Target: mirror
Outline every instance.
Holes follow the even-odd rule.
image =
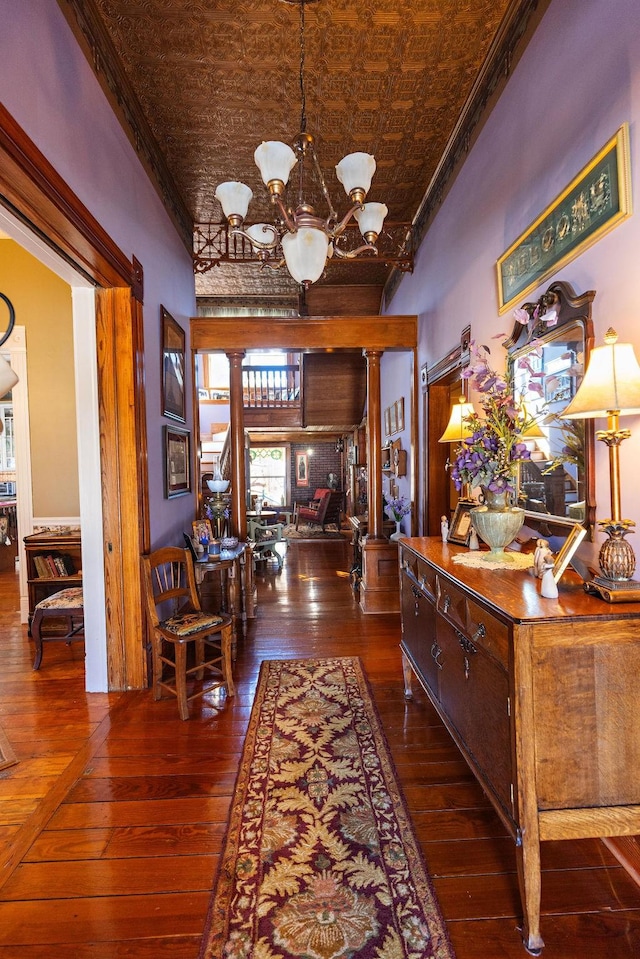
[[[568,283],[556,282],[535,302],[528,302],[514,312],[515,323],[511,335],[503,344],[507,349],[516,392],[522,395],[529,412],[536,416],[536,427],[525,437],[532,458],[521,463],[519,505],[526,510],[525,524],[540,536],[566,535],[567,527],[579,521],[591,533],[595,519],[594,464],[594,436],[592,420],[562,420],[561,414],[575,394],[584,373],[593,341],[591,306],[596,291],[576,295]]]

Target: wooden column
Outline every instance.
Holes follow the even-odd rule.
[[[367,362],[367,456],[368,478],[368,532],[362,544],[362,574],[359,590],[360,607],[364,613],[379,613],[400,611],[398,564],[398,543],[387,540],[383,530],[381,426],[380,359],[383,354],[382,350],[364,348],[363,352]]]
[[[226,352],[230,368],[230,438],[231,460],[231,508],[232,532],[241,540],[245,540],[247,536],[246,501],[244,424],[242,378],[242,362],[246,352],[242,350]]]
[[[368,540],[386,539],[383,532],[382,487],[381,416],[380,375],[380,359],[383,354],[382,350],[369,350],[365,348],[363,352],[367,362],[367,455],[368,477]]]

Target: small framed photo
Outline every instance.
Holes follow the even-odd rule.
[[[587,531],[583,525],[576,523],[570,531],[561,549],[555,559],[553,570],[553,577],[555,582],[558,583],[583,539],[586,535]]]
[[[182,422],[186,422],[185,397],[185,332],[165,308],[161,306],[162,342],[162,415]]]
[[[188,430],[166,425],[164,429],[165,471],[165,498],[171,498],[191,492],[190,443],[190,434]]]
[[[400,398],[394,404],[396,412],[396,421],[397,431],[399,432],[404,430],[404,398]]]
[[[389,408],[390,414],[390,424],[389,435],[394,435],[397,431],[397,412],[396,405],[395,403]]]
[[[458,501],[453,518],[451,522],[447,538],[447,542],[463,546],[468,546],[472,528],[470,510],[478,504],[471,502]]]
[[[200,543],[205,539],[208,544],[214,539],[211,523],[208,518],[197,520],[192,522],[193,538]]]
[[[295,457],[296,485],[299,487],[305,487],[309,486],[309,477],[308,454],[307,452],[296,452]]]
[[[385,436],[388,437],[391,432],[391,427],[390,408],[387,407],[384,411],[384,422]]]

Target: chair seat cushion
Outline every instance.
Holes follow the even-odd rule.
[[[188,612],[178,613],[159,623],[161,628],[182,638],[195,632],[201,631],[218,626],[224,622],[224,618],[218,615],[205,613],[197,611],[190,611]]]
[[[71,609],[83,608],[83,591],[82,587],[69,587],[53,594],[40,601],[35,608],[40,610]]]

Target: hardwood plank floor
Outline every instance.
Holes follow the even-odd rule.
[[[400,629],[398,615],[362,616],[349,586],[347,542],[292,543],[281,573],[258,575],[258,614],[239,643],[235,674],[237,695],[228,702],[215,693],[192,704],[192,719],[180,722],[174,700],[154,703],[148,690],[117,694],[85,694],[82,647],[48,644],[40,673],[32,672],[33,647],[18,619],[17,580],[13,573],[0,574],[0,634],[1,640],[0,719],[20,762],[0,773],[0,959],[196,959],[261,660],[266,659],[358,654],[369,678],[411,814],[459,959],[510,959],[526,955],[518,936],[519,898],[513,844],[421,690],[409,704],[404,700],[399,649]],[[617,959],[640,956],[640,890],[600,841],[543,843],[542,922],[546,959]]]

